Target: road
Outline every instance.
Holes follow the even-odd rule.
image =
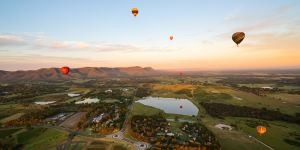
[[[265,146],[271,150],[275,150],[273,148],[266,144],[254,137],[250,135],[248,137],[253,139],[259,143]]]

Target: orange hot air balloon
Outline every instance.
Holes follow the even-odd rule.
[[[171,39],[169,40],[173,40],[174,37],[172,36],[168,37]]]
[[[261,135],[265,134],[267,130],[265,126],[257,126],[256,128],[257,132]]]
[[[232,39],[237,45],[237,46],[242,42],[245,37],[245,33],[243,32],[237,32],[232,35]]]
[[[66,67],[62,67],[61,70],[61,72],[66,75],[68,75],[70,71],[70,68],[65,66]]]
[[[138,8],[132,8],[132,14],[136,17],[137,16],[139,11],[138,12]]]

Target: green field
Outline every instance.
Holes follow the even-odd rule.
[[[238,86],[242,87],[243,86],[251,88],[255,88],[268,87],[273,87],[276,85],[274,84],[260,84],[254,83],[256,84],[238,84]]]
[[[34,129],[30,129],[17,135],[17,139],[20,143],[25,144],[27,144],[31,139],[36,137],[45,132],[47,130],[44,128],[32,128]]]
[[[133,105],[133,107],[132,112],[131,110],[132,115],[145,115],[149,116],[159,114],[159,113],[163,114],[164,112],[161,110],[153,107],[147,106],[137,102],[136,101]]]
[[[59,131],[55,129],[50,129],[36,128],[34,129],[30,129],[24,132],[19,134],[17,137],[18,137],[18,141],[21,142],[25,144],[25,149],[31,150],[32,149],[47,149],[54,148],[59,144],[66,140],[68,134],[64,132]]]
[[[285,85],[269,84],[261,84],[255,83],[253,84],[239,84],[237,85],[241,87],[243,86],[251,88],[255,88],[268,87],[278,88],[284,90],[299,90],[300,88],[300,86],[298,85]]]
[[[32,150],[47,149],[55,149],[57,145],[63,142],[67,139],[67,133],[59,131],[55,129],[37,128],[32,128],[28,129],[24,128],[22,129],[16,129],[0,130],[0,139],[8,136],[11,135],[15,142],[19,144],[23,144],[24,145],[24,149]]]
[[[296,104],[300,104],[300,95],[293,94],[283,93],[276,93],[272,94],[268,94],[268,97],[275,98],[275,99],[279,99],[282,103],[286,102],[288,103],[292,103],[298,105]]]
[[[300,126],[295,124],[288,123],[276,121],[268,121],[269,127],[267,127],[267,133],[261,136],[256,132],[256,128],[251,126],[252,125],[247,125],[247,122],[256,121],[260,121],[256,119],[242,118],[227,117],[226,120],[229,124],[233,124],[237,125],[239,131],[252,136],[263,142],[268,145],[275,149],[281,149],[296,150],[300,148],[300,140],[299,142],[300,134]],[[298,146],[289,144],[283,140],[286,139],[292,140],[298,142]]]
[[[114,145],[112,149],[113,150],[129,150],[127,148],[121,145]]]
[[[72,142],[70,146],[70,149],[75,150],[81,150],[86,146],[86,142]]]
[[[124,146],[126,145],[122,145],[121,143],[117,143],[120,141],[116,142],[118,141],[92,141],[87,147],[86,149],[89,150],[126,150],[130,149]]]
[[[282,113],[284,113],[292,115],[299,112],[299,108],[297,107],[296,107],[295,103],[282,103],[282,100],[277,99],[270,97],[266,97],[258,96],[254,94],[241,91],[234,90],[230,88],[221,86],[205,86],[201,87],[200,86],[200,90],[198,89],[194,90],[194,95],[197,95],[197,91],[199,94],[198,93],[199,98],[195,97],[197,99],[201,101],[202,97],[207,97],[205,93],[201,93],[201,91],[205,91],[212,95],[215,94],[215,97],[209,98],[209,102],[221,103],[237,105],[243,106],[247,106],[257,108],[261,108],[266,107],[264,108],[275,110],[279,109]],[[232,98],[227,98],[221,97],[224,95],[220,95],[220,93],[224,93],[230,95],[231,97]],[[294,102],[298,101],[300,100],[294,100]],[[297,97],[299,96],[294,96]]]
[[[13,120],[17,119],[24,115],[24,113],[16,113],[16,114],[9,116],[0,120],[0,123],[5,123],[10,121]]]
[[[120,102],[120,100],[114,99],[106,99],[101,102],[110,103]]]
[[[11,135],[16,132],[20,130],[21,129],[10,129],[8,130],[0,130],[0,139],[6,138],[7,136]]]
[[[285,85],[283,86],[278,86],[279,89],[288,90],[300,90],[300,86],[298,85],[299,86],[295,85]]]

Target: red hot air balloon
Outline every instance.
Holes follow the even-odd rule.
[[[174,37],[172,36],[168,37],[171,39],[169,40],[173,40]]]
[[[66,67],[62,67],[61,70],[61,71],[64,75],[68,75],[70,71],[70,68],[65,66]]]

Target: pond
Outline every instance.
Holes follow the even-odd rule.
[[[100,101],[98,98],[87,98],[82,101],[78,101],[74,103],[76,104],[84,104],[97,103]]]
[[[186,99],[167,98],[155,97],[147,97],[137,101],[138,102],[148,106],[156,107],[155,108],[163,110],[165,113],[176,114],[186,115],[190,116],[195,115],[195,117],[198,113],[198,108],[190,101]]]

